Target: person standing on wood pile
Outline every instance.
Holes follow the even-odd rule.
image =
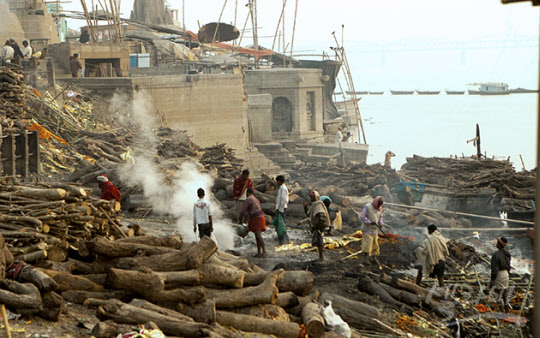
[[[11,63],[12,59],[14,56],[14,50],[11,46],[10,40],[6,40],[5,44],[2,49],[0,53],[1,65],[4,66],[8,63]]]
[[[211,234],[213,231],[213,224],[211,212],[210,207],[210,203],[205,200],[205,193],[204,189],[200,188],[197,191],[198,201],[194,204],[193,213],[193,229],[196,234],[198,225],[199,237],[201,239],[205,236],[211,238]]]
[[[331,198],[327,196],[321,196],[321,200],[325,206],[330,217],[331,222],[327,230],[326,234],[329,236],[333,236],[332,230],[333,231],[334,230],[333,223],[334,219],[336,218],[336,214],[337,210],[330,207],[330,206],[332,202]]]
[[[285,178],[282,174],[276,177],[276,181],[278,186],[278,191],[276,199],[276,216],[281,215],[286,228],[286,220],[285,216],[289,201],[289,193],[288,189],[285,184]],[[286,230],[282,235],[278,235],[278,240],[280,245],[287,244],[289,243],[289,238]]]
[[[19,46],[15,40],[14,38],[10,38],[11,47],[14,49],[14,56],[12,62],[13,63],[19,65],[20,65],[20,60],[24,58],[23,54]]]
[[[120,192],[112,182],[110,182],[106,174],[103,174],[97,177],[98,183],[98,187],[100,188],[101,192],[100,199],[109,200],[109,201],[114,200],[115,200],[120,203],[121,197]]]
[[[312,240],[311,245],[317,247],[319,254],[319,261],[324,263],[324,255],[323,257],[324,245],[323,237],[322,233],[329,227],[331,223],[327,208],[321,200],[320,194],[316,191],[311,191],[309,195],[311,203],[311,208],[308,209],[308,205],[307,202],[304,202],[304,207],[305,213],[309,216],[312,234]]]
[[[373,257],[374,261],[380,266],[380,264],[376,258],[376,256],[380,254],[380,248],[378,242],[378,229],[383,227],[383,214],[382,207],[384,202],[382,196],[377,196],[372,202],[365,205],[360,217],[362,221],[364,229],[362,235],[362,251],[364,257]]]
[[[343,128],[340,126],[339,126],[336,132],[335,137],[335,142],[338,143],[342,142],[343,137],[342,130],[343,132]]]
[[[507,247],[508,243],[507,239],[503,237],[498,237],[496,246],[498,251],[494,253],[491,259],[491,280],[487,287],[499,294],[502,292],[502,296],[504,304],[504,311],[507,312],[511,309],[511,307],[508,301],[509,273],[511,266],[510,264],[511,260],[511,255]]]
[[[80,56],[76,53],[71,57],[70,58],[70,68],[71,74],[73,78],[77,78],[79,77],[79,73],[82,68],[82,65],[78,57]]]
[[[415,284],[420,285],[423,275],[428,276],[432,278],[437,277],[438,281],[440,287],[444,287],[445,258],[449,256],[449,252],[447,246],[447,240],[443,237],[434,224],[427,226],[428,234],[423,246],[416,248],[416,255],[419,260],[421,265],[419,268]]]
[[[246,198],[243,203],[242,207],[238,216],[239,220],[243,219],[245,214],[249,215],[248,227],[255,235],[257,247],[257,253],[254,257],[267,257],[264,240],[262,236],[262,232],[266,230],[266,223],[263,211],[259,200],[254,196],[254,192],[253,188],[248,188],[246,191]]]
[[[237,209],[238,215],[242,207],[243,202],[247,197],[246,192],[248,188],[254,188],[252,180],[249,177],[250,173],[248,169],[243,169],[241,176],[235,179],[233,185],[233,197],[236,202],[237,200]],[[239,224],[244,223],[245,219],[239,219]]]

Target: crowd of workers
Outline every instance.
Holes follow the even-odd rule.
[[[253,183],[249,176],[250,172],[246,169],[233,183],[233,198],[237,201],[238,219],[239,224],[247,222],[248,229],[255,234],[257,250],[255,257],[266,257],[267,253],[265,244],[262,234],[266,229],[266,220],[260,201],[256,198]],[[438,230],[436,225],[432,224],[427,227],[428,233],[424,242],[416,249],[415,253],[419,262],[416,283],[420,285],[424,276],[437,279],[440,287],[444,287],[445,260],[450,255],[447,245],[447,241]],[[311,244],[318,249],[320,263],[324,261],[324,241],[323,234],[331,234],[333,221],[337,218],[330,216],[338,211],[330,207],[332,200],[326,196],[320,196],[319,192],[314,190],[309,193],[310,203],[304,202],[304,208],[312,235]],[[379,232],[383,231],[384,223],[383,208],[384,202],[382,196],[378,196],[364,206],[360,216],[363,225],[362,232],[362,255],[366,262],[370,261],[381,267],[376,257],[380,255],[379,238]],[[508,240],[503,237],[499,237],[496,242],[497,251],[491,257],[491,278],[488,287],[500,295],[507,313],[511,308],[508,301],[509,273],[511,266],[511,255],[508,249]],[[193,205],[193,230],[201,239],[205,236],[211,237],[213,230],[213,222],[210,202],[205,199],[205,190],[200,187],[197,191],[198,200]],[[289,201],[289,192],[285,183],[285,177],[281,175],[276,177],[276,181],[279,187],[275,205],[276,218],[280,218],[286,225],[286,213]],[[97,177],[99,187],[101,191],[100,199],[120,201],[120,194],[118,190],[104,174]],[[278,235],[278,241],[280,245],[289,244],[289,239],[285,226],[285,231]]]
[[[10,39],[6,41],[0,52],[1,65],[4,66],[9,63],[15,64],[23,66],[23,69],[27,69],[30,65],[31,62],[37,60],[45,58],[48,52],[48,48],[44,48],[40,51],[36,52],[26,39],[22,43],[23,48],[20,47],[14,38],[10,38]]]

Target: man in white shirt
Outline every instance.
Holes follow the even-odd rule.
[[[197,225],[199,230],[199,238],[201,239],[205,236],[211,237],[211,234],[213,230],[213,226],[212,217],[210,209],[210,203],[204,199],[205,195],[204,189],[200,188],[196,191],[199,198],[198,201],[194,204],[193,213],[193,229],[195,234],[197,231]]]
[[[289,200],[289,193],[287,188],[284,183],[285,179],[283,175],[280,175],[275,178],[279,187],[277,196],[276,201],[276,216],[281,215],[286,226],[285,216],[285,212],[286,212]],[[278,240],[280,245],[287,244],[289,243],[289,238],[286,230],[282,235],[278,235]]]
[[[11,61],[14,56],[14,50],[11,46],[10,40],[7,40],[5,44],[1,50],[0,55],[1,62],[3,66],[7,63],[11,63]]]
[[[32,47],[29,44],[27,40],[24,40],[22,43],[24,47],[22,52],[24,60],[28,60],[32,57],[33,51]]]
[[[338,143],[342,142],[343,137],[342,130],[343,132],[343,128],[340,126],[337,131],[335,135],[335,142]]]

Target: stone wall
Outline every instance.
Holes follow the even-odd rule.
[[[10,37],[15,39],[22,49],[22,42],[25,38],[25,34],[20,22],[16,15],[9,10],[9,4],[0,0],[0,35],[1,37],[0,42],[2,47],[5,43]]]
[[[57,34],[52,16],[48,11],[42,0],[35,0],[31,1],[27,0],[8,0],[10,11],[14,13],[18,18],[24,31],[27,40],[38,39],[47,39],[48,44],[61,42]],[[22,45],[20,41],[18,45]]]
[[[49,46],[50,54],[64,71],[66,73],[70,74],[70,58],[73,54],[78,53],[81,64],[85,67],[85,59],[93,59],[110,60],[118,65],[117,76],[127,76],[129,73],[129,57],[130,51],[129,46],[121,46],[111,43],[87,44],[65,42]]]
[[[252,122],[253,142],[257,143],[264,142],[272,142],[272,131],[271,127],[272,121],[272,96],[269,94],[261,94],[257,95],[248,95],[248,105],[249,113]]]
[[[187,130],[193,137],[194,142],[202,146],[211,146],[217,143],[225,143],[236,150],[238,157],[244,157],[248,142],[247,105],[243,98],[242,75],[185,75],[183,76],[167,76],[124,78],[81,78],[76,81],[81,87],[111,94],[118,88],[125,90],[132,94],[137,91],[145,92],[151,97],[154,111],[161,116],[168,127]]]

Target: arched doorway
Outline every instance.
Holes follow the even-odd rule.
[[[272,108],[272,131],[275,132],[285,131],[289,132],[292,131],[293,124],[292,121],[292,105],[288,98],[284,97],[277,97],[273,99]]]

